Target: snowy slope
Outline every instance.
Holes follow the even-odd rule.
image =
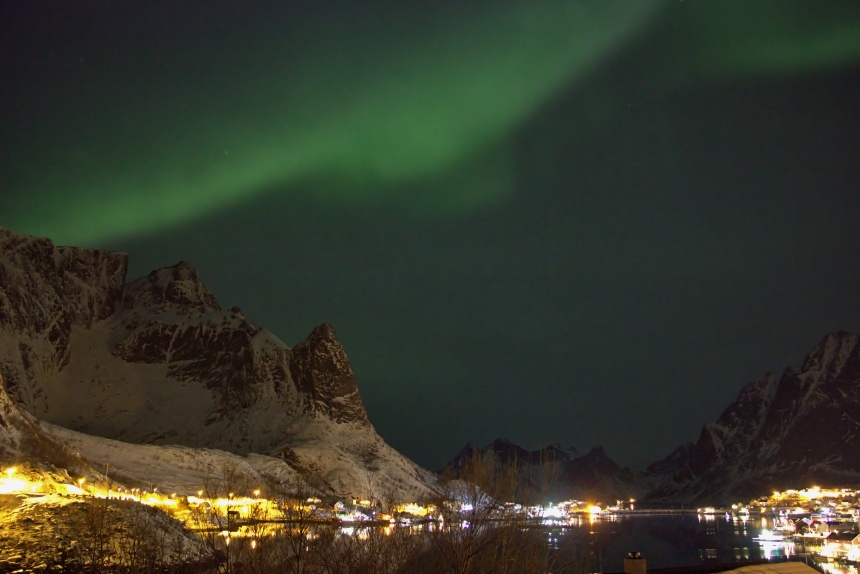
[[[188,447],[131,444],[76,432],[41,421],[41,428],[54,439],[67,445],[108,473],[112,480],[128,487],[143,486],[149,489],[156,487],[162,492],[192,495],[207,485],[223,482],[226,471],[232,472],[237,480],[256,489],[272,481],[289,489],[297,484],[298,473],[282,460],[262,455],[251,454],[244,456],[213,449],[199,449]]]
[[[39,418],[67,429],[127,442],[217,449],[240,455],[256,453],[281,459],[331,492],[358,494],[380,489],[413,499],[428,495],[435,482],[434,477],[392,449],[378,436],[367,418],[351,366],[333,328],[322,324],[292,350],[273,334],[251,323],[238,308],[223,310],[186,261],[126,284],[127,257],[123,254],[54,246],[49,240],[25,236],[0,228],[0,372],[5,376],[10,396]]]
[[[743,496],[755,496],[789,488],[860,483],[860,347],[858,334],[839,332],[826,336],[806,358],[799,372],[788,369],[780,376],[768,374],[744,387],[737,398],[715,422],[704,426],[697,443],[682,446],[668,457],[649,466],[644,477],[651,487],[648,497],[653,500],[720,502]]]

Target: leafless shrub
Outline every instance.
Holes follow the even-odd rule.
[[[77,560],[89,573],[100,574],[107,571],[108,566],[116,559],[117,553],[116,542],[114,534],[119,525],[115,510],[108,499],[85,497],[85,502],[80,505],[79,512],[73,522],[73,527],[77,534],[75,550]]]
[[[319,555],[321,568],[320,572],[327,574],[394,574],[402,571],[406,565],[417,559],[422,550],[422,539],[405,529],[371,527],[362,529],[351,535],[340,535],[333,531],[329,532],[326,543],[316,545],[315,550]]]
[[[556,548],[546,528],[528,512],[528,508],[544,503],[558,476],[558,468],[554,460],[543,461],[539,464],[518,464],[517,460],[500,463],[490,453],[476,454],[462,463],[457,476],[450,476],[444,481],[442,494],[436,502],[437,511],[441,519],[439,525],[429,529],[428,538],[431,546],[411,572],[450,572],[458,574],[469,574],[485,572],[532,574],[561,571],[572,568],[575,551],[571,548]]]
[[[164,572],[177,572],[199,562],[199,558],[192,553],[184,541],[187,534],[179,524],[168,524],[172,519],[158,509],[146,506],[133,501],[86,496],[74,508],[70,523],[74,537],[70,555],[64,557],[65,566],[64,571],[78,571],[95,574],[110,572],[137,573]]]
[[[182,567],[227,574],[262,574],[268,572],[287,572],[297,574],[442,574],[584,572],[591,566],[586,555],[568,546],[577,540],[549,530],[524,509],[544,502],[557,474],[551,460],[542,466],[500,463],[491,456],[480,455],[465,462],[458,475],[446,478],[438,498],[428,502],[437,521],[411,527],[373,525],[344,528],[323,521],[314,490],[303,482],[288,486],[272,483],[255,490],[233,466],[205,482],[198,504],[188,504],[190,523],[207,550],[203,561],[176,544],[156,515],[160,511],[131,502],[89,497],[80,506],[76,523],[77,540],[72,561],[82,572],[173,572]],[[228,507],[216,502],[232,496],[249,496],[253,502],[243,503],[240,537],[237,517],[227,513]],[[379,510],[394,514],[394,494],[378,491]]]

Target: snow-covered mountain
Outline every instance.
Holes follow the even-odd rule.
[[[458,476],[470,460],[491,456],[495,462],[504,465],[516,465],[525,471],[526,477],[533,472],[545,474],[542,480],[548,483],[548,496],[556,500],[565,499],[575,499],[593,502],[614,503],[618,500],[625,500],[639,495],[640,491],[635,474],[628,468],[622,468],[606,455],[602,447],[595,447],[581,457],[575,449],[565,449],[558,445],[552,445],[534,450],[527,450],[501,437],[480,449],[470,442],[446,464],[441,474]]]
[[[778,490],[816,485],[860,484],[860,338],[857,334],[838,332],[825,337],[806,358],[799,372],[787,368],[781,375],[767,374],[743,388],[736,399],[715,422],[704,426],[697,442],[683,445],[666,458],[649,466],[642,477],[651,487],[647,499],[698,502],[725,502],[769,493]]]
[[[435,478],[387,445],[369,423],[348,358],[332,327],[322,324],[292,350],[266,329],[257,327],[236,308],[223,310],[186,261],[126,284],[127,255],[54,245],[50,240],[21,235],[0,227],[0,372],[4,375],[9,396],[36,417],[74,431],[127,442],[218,449],[240,455],[255,453],[278,458],[325,490],[346,494],[389,493],[416,499],[429,493]]]
[[[747,385],[714,423],[705,424],[696,443],[683,444],[665,458],[653,463],[639,474],[620,468],[599,447],[582,456],[557,446],[529,451],[500,438],[480,449],[470,443],[449,462],[443,472],[456,473],[471,457],[491,454],[496,461],[536,467],[550,460],[559,468],[556,491],[566,497],[610,501],[632,497],[639,499],[645,493],[644,502],[717,504],[747,499],[780,490],[813,486],[843,486],[860,484],[860,335],[842,331],[826,336],[807,356],[799,372],[787,369],[780,375],[769,373]]]

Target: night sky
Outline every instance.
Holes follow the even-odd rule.
[[[0,6],[0,225],[67,244],[127,251],[133,276],[189,259],[224,307],[237,306],[292,347],[322,321],[334,325],[350,357],[372,423],[390,444],[434,471],[469,440],[482,444],[502,435],[529,448],[555,442],[585,450],[599,444],[619,463],[641,467],[696,436],[702,424],[715,418],[743,385],[767,371],[795,366],[828,331],[860,329],[860,5],[854,0],[700,2],[501,0],[473,2],[301,1],[286,2],[3,2]]]

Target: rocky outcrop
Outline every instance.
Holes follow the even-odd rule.
[[[56,373],[69,363],[71,331],[73,327],[87,328],[112,316],[120,305],[127,266],[127,255],[120,253],[109,253],[93,250],[54,246],[50,240],[20,235],[0,227],[0,373],[4,374],[8,393],[15,399],[35,409],[41,407],[45,398],[41,380]]]
[[[508,438],[499,438],[481,448],[470,442],[451,459],[440,472],[439,474],[458,475],[471,461],[489,456],[497,463],[502,465],[535,466],[546,464],[568,463],[576,454],[575,449],[565,449],[556,444],[534,450],[527,450],[513,443]]]
[[[355,377],[344,350],[337,338],[333,326],[322,324],[313,330],[308,338],[293,348],[290,363],[290,373],[299,391],[308,397],[305,407],[306,412],[328,417],[337,422],[350,422],[369,424],[359,393]]]
[[[216,407],[207,418],[210,422],[222,418],[231,419],[238,411],[251,407],[268,396],[284,397],[288,403],[298,400],[288,376],[291,351],[273,335],[255,325],[236,308],[226,311],[221,309],[215,298],[200,280],[193,265],[183,261],[171,267],[160,269],[127,285],[123,293],[123,302],[114,320],[112,355],[129,364],[166,365],[166,377],[177,382],[200,385],[215,392]],[[285,409],[290,410],[292,405],[286,403]]]
[[[683,446],[668,457],[649,466],[643,476],[651,487],[647,499],[712,503],[765,494],[773,491],[814,485],[842,485],[860,482],[860,337],[856,334],[840,332],[826,336],[806,358],[799,372],[787,369],[779,376],[767,374],[743,388],[736,399],[715,422],[704,426],[696,444]]]
[[[127,255],[54,246],[49,240],[29,237],[0,228],[0,372],[7,378],[10,394],[24,409],[53,424],[94,435],[131,442],[217,448],[239,454],[291,454],[298,468],[312,468],[317,482],[329,485],[332,491],[361,493],[362,485],[371,484],[416,496],[426,495],[434,478],[385,444],[369,423],[349,360],[332,327],[322,324],[293,349],[248,319],[238,308],[222,309],[190,263],[183,261],[126,284]]]

